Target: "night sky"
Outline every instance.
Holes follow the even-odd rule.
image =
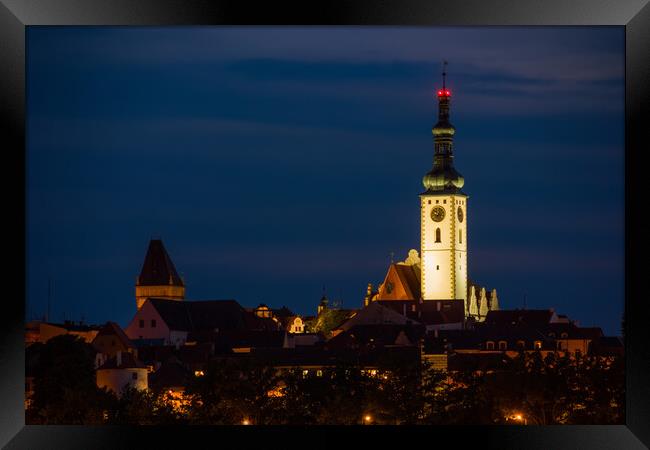
[[[449,61],[447,83],[451,91],[451,121],[456,128],[455,166],[464,177],[468,203],[469,278],[498,291],[501,308],[529,307],[553,308],[586,326],[601,326],[606,334],[620,334],[624,283],[624,27],[539,28],[279,27],[27,27],[27,319],[46,314],[49,278],[53,281],[51,321],[70,319],[102,324],[110,319],[126,327],[135,312],[134,287],[150,238],[161,237],[178,270],[185,278],[187,299],[234,299],[244,306],[287,306],[300,314],[314,314],[324,286],[328,297],[347,307],[361,307],[367,283],[382,283],[392,252],[402,261],[411,247],[419,250],[419,197],[422,176],[431,168],[433,155],[432,127],[438,114],[434,92],[441,84],[442,59]]]

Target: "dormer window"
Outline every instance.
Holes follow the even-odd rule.
[[[540,341],[534,341],[534,348],[537,349],[541,349],[542,347],[542,342]]]
[[[506,349],[507,351],[507,342],[505,341],[499,341],[499,350],[505,351]]]
[[[493,341],[487,341],[486,344],[486,350],[494,350],[494,345],[495,345]]]
[[[568,338],[568,333],[564,332],[562,333],[561,334],[561,338],[564,339]]]

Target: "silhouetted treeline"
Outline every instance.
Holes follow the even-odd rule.
[[[250,358],[214,360],[206,369],[203,376],[195,377],[187,388],[183,398],[174,397],[170,393],[128,390],[118,399],[114,394],[97,388],[92,366],[94,353],[87,343],[64,336],[30,347],[27,358],[35,377],[35,389],[33,401],[26,414],[27,424],[167,424],[171,423],[188,424],[232,425],[248,423],[262,425],[287,424],[504,424],[624,424],[624,366],[622,358],[577,357],[573,359],[552,354],[544,358],[538,353],[521,354],[509,362],[503,370],[482,372],[439,372],[426,365],[380,367],[374,373],[355,366],[342,366],[306,373],[300,367],[279,372],[270,367],[257,364]]]

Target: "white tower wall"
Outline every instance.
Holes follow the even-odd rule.
[[[421,218],[422,298],[426,300],[437,300],[460,299],[466,300],[467,296],[467,197],[461,194],[421,194]],[[444,208],[445,212],[444,219],[436,223],[431,216],[431,211],[437,206]],[[463,220],[459,221],[458,212],[459,206],[463,212]],[[436,241],[436,229],[440,229],[440,242]]]

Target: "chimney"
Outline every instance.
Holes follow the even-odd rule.
[[[119,368],[121,366],[122,362],[122,355],[120,350],[118,350],[116,355],[116,359],[117,367]]]

